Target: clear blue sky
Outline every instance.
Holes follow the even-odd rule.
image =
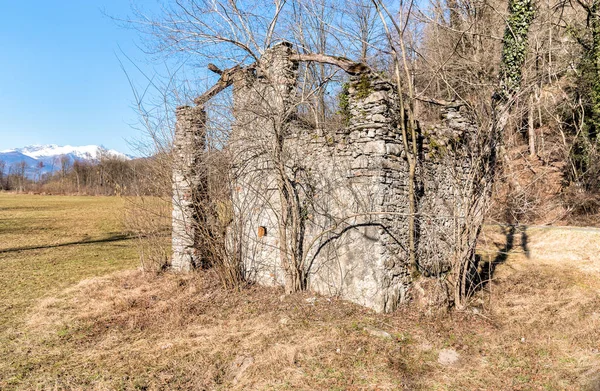
[[[141,133],[130,126],[139,120],[132,106],[134,98],[126,76],[119,64],[118,55],[125,61],[119,47],[148,73],[152,73],[151,66],[144,64],[145,56],[138,48],[140,37],[137,32],[121,28],[103,13],[120,17],[126,16],[130,10],[128,0],[42,0],[24,1],[0,0],[0,150],[34,144],[84,145],[96,144],[127,153],[133,153],[127,141],[139,138]],[[130,64],[131,75],[143,83],[143,79]]]

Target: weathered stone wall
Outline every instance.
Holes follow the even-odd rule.
[[[403,155],[401,134],[397,131],[398,111],[397,103],[398,97],[392,85],[372,74],[364,74],[351,77],[348,100],[350,115],[348,127],[337,134],[333,143],[323,145],[313,144],[313,153],[309,162],[316,162],[317,166],[331,166],[332,169],[324,171],[321,176],[324,183],[339,178],[335,186],[337,190],[318,200],[330,204],[335,216],[331,223],[343,222],[333,233],[335,241],[329,241],[329,235],[324,238],[322,249],[331,254],[327,257],[319,256],[314,264],[318,265],[313,274],[314,288],[323,292],[322,286],[333,283],[342,297],[381,311],[392,311],[398,304],[407,299],[410,280],[407,247],[407,170]],[[332,280],[328,274],[324,275],[321,270],[331,268],[339,271],[339,278]],[[330,154],[323,157],[321,151],[329,146]],[[331,170],[338,170],[338,174],[331,175]]]
[[[418,201],[418,210],[419,214],[417,242],[419,266],[420,270],[426,277],[442,275],[450,270],[454,257],[458,251],[457,245],[467,216],[468,198],[472,196],[471,181],[473,181],[474,156],[475,148],[469,149],[473,138],[477,136],[477,128],[471,120],[456,107],[444,107],[441,111],[441,120],[438,124],[423,131],[419,176],[420,185]]]
[[[280,241],[279,222],[281,218],[277,179],[273,174],[277,160],[270,148],[276,144],[273,139],[277,126],[282,126],[281,135],[284,139],[282,152],[288,173],[299,185],[298,197],[304,205],[306,217],[304,224],[303,253],[308,274],[308,288],[322,293],[336,295],[380,311],[390,311],[408,297],[409,276],[407,264],[406,214],[408,210],[406,198],[407,175],[402,149],[402,140],[396,129],[397,97],[392,85],[370,74],[351,77],[349,93],[349,107],[351,114],[348,127],[336,133],[307,128],[293,117],[293,106],[294,66],[281,58],[292,53],[289,47],[276,47],[262,57],[278,59],[263,62],[255,74],[246,74],[234,84],[234,95],[236,123],[231,144],[236,157],[237,181],[234,199],[243,234],[242,257],[249,278],[264,284],[283,284],[285,280],[279,257]],[[276,101],[272,99],[267,75],[275,73],[273,69],[283,64],[287,74],[276,93],[281,94]],[[259,227],[266,227],[266,235],[259,238]],[[278,118],[284,118],[284,125],[278,125]],[[282,116],[268,113],[287,113]]]
[[[290,161],[289,150],[280,150],[281,141],[290,134],[290,115],[294,113],[294,95],[297,64],[290,61],[291,47],[287,44],[279,44],[264,54],[254,70],[248,70],[238,73],[234,81],[234,110],[235,122],[229,142],[233,158],[233,177],[235,182],[233,187],[232,202],[235,217],[231,230],[236,230],[235,239],[230,245],[231,251],[236,253],[242,260],[247,278],[263,284],[284,284],[284,275],[281,269],[279,235],[281,204],[279,198],[279,184],[275,175],[277,162]],[[266,228],[266,235],[259,238],[259,227]]]
[[[241,259],[248,279],[262,284],[281,285],[286,284],[286,274],[282,265],[282,252],[294,247],[292,242],[282,243],[282,237],[291,238],[291,229],[280,224],[288,211],[282,209],[280,173],[289,178],[302,214],[300,255],[307,278],[308,289],[325,294],[335,295],[380,311],[391,311],[410,297],[411,282],[408,246],[408,166],[401,133],[398,129],[398,96],[393,85],[374,74],[366,72],[351,77],[348,92],[349,113],[348,126],[341,130],[315,129],[297,118],[296,95],[297,64],[290,59],[294,53],[290,45],[283,43],[268,50],[255,67],[236,73],[234,84],[234,124],[229,142],[233,158],[233,222],[230,227],[229,250]],[[439,276],[448,271],[452,260],[457,223],[464,213],[458,196],[471,163],[463,157],[463,138],[473,129],[457,109],[449,108],[444,111],[441,124],[420,135],[417,191],[417,255],[420,271],[427,276]],[[182,258],[189,257],[192,240],[178,242]],[[179,179],[178,193],[188,194],[188,181]],[[194,126],[180,114],[182,126]],[[187,197],[177,201],[186,207]]]
[[[188,271],[200,265],[202,258],[200,254],[201,248],[199,231],[202,223],[202,218],[199,206],[203,201],[206,179],[203,173],[202,159],[205,147],[205,131],[206,113],[202,107],[181,106],[177,108],[175,134],[173,149],[173,169],[172,188],[173,192],[172,231],[172,248],[173,254],[170,267],[178,271]]]

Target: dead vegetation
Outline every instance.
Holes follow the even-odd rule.
[[[595,380],[600,374],[600,355],[597,335],[600,331],[600,268],[591,256],[597,231],[547,230],[517,231],[509,247],[505,231],[488,229],[486,238],[489,260],[498,262],[493,280],[474,298],[469,311],[430,316],[405,308],[386,316],[346,302],[303,293],[285,296],[283,290],[252,286],[234,294],[221,286],[209,270],[186,275],[146,274],[139,271],[127,271],[83,281],[53,297],[44,299],[29,314],[24,334],[27,342],[15,356],[20,364],[0,384],[1,388],[99,389],[197,389],[414,390],[565,390],[598,389]],[[441,350],[458,352],[458,361],[448,366],[437,362]],[[560,241],[574,249],[568,252],[548,246]],[[501,257],[503,250],[509,250],[506,259]]]
[[[560,228],[486,227],[479,251],[484,267],[493,270],[491,281],[485,281],[466,311],[427,315],[406,307],[386,316],[334,298],[316,297],[307,292],[285,296],[283,290],[253,286],[234,292],[223,287],[210,269],[185,275],[146,273],[133,269],[135,240],[96,243],[91,240],[122,231],[117,218],[125,205],[117,198],[4,196],[2,208],[6,221],[0,227],[3,240],[0,328],[0,390],[111,390],[116,389],[299,390],[596,390],[600,373],[600,300],[599,231],[585,228]],[[11,250],[25,245],[45,248]],[[81,221],[75,210],[90,217]]]

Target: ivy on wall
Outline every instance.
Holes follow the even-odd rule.
[[[527,39],[530,26],[534,17],[534,12],[532,0],[509,0],[509,15],[507,19],[507,26],[504,34],[503,45],[502,58],[499,77],[501,85],[498,94],[499,99],[505,101],[514,96],[518,91],[521,83],[522,73],[522,67],[525,61],[527,50]]]
[[[586,60],[587,64],[587,72],[583,72],[584,77],[587,78],[591,87],[590,96],[590,114],[587,121],[588,132],[596,142],[600,141],[598,135],[600,132],[600,0],[594,0],[591,5],[588,11],[588,19],[592,32],[592,44]]]

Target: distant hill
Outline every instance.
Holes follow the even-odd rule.
[[[28,177],[33,178],[36,176],[55,172],[61,169],[61,161],[65,160],[70,167],[76,161],[97,161],[103,156],[108,156],[125,160],[131,160],[133,157],[115,150],[109,150],[100,146],[95,145],[79,146],[60,146],[52,144],[50,145],[34,145],[18,148],[8,150],[0,151],[0,160],[5,163],[4,172],[8,173],[13,170],[23,161],[26,165],[26,172]]]

